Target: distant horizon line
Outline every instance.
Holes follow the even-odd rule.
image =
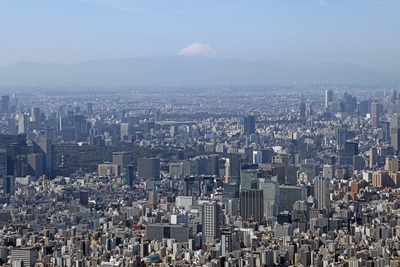
[[[338,62],[325,60],[323,61],[316,61],[286,60],[280,60],[266,57],[258,59],[246,59],[230,57],[221,57],[215,58],[207,57],[200,55],[184,55],[177,53],[176,54],[166,55],[144,56],[138,56],[116,57],[104,57],[84,60],[80,61],[72,62],[43,62],[32,60],[21,60],[11,63],[7,63],[3,65],[0,65],[0,69],[19,64],[27,63],[29,64],[52,65],[76,65],[88,63],[98,61],[108,61],[129,60],[140,59],[175,58],[182,58],[212,61],[235,61],[251,63],[266,61],[276,63],[297,64],[320,65],[320,64],[343,65],[373,69],[377,70],[378,69],[391,71],[385,68],[379,67],[374,67],[357,63],[348,62],[342,61]],[[400,71],[400,69],[390,69],[393,71]]]

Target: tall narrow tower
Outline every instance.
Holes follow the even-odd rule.
[[[325,93],[325,108],[328,108],[330,103],[333,102],[333,91],[331,90],[326,90]]]
[[[301,97],[299,108],[299,113],[300,119],[305,119],[306,115],[306,107],[303,94],[302,92]]]
[[[255,117],[254,115],[244,116],[244,133],[246,134],[250,134],[255,133]]]
[[[330,181],[328,177],[322,176],[318,176],[314,178],[314,196],[317,202],[315,203],[317,204],[316,208],[319,209],[329,211],[330,209]]]

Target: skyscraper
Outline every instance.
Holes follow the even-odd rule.
[[[329,105],[332,101],[333,103],[333,91],[331,90],[326,90],[325,93],[325,108],[329,108]]]
[[[257,184],[258,170],[256,169],[241,169],[240,172],[240,189],[243,190],[257,189]]]
[[[306,116],[306,106],[304,101],[304,97],[302,93],[301,98],[301,100],[299,106],[299,115],[300,119],[304,119]]]
[[[87,105],[87,115],[89,116],[93,115],[93,104],[92,102],[88,102]]]
[[[8,195],[14,195],[15,191],[15,177],[11,175],[6,175],[8,176],[3,177],[3,194]]]
[[[123,180],[125,185],[132,186],[134,185],[136,179],[135,174],[135,169],[133,165],[126,165],[128,166],[124,167],[122,171],[123,175]]]
[[[369,166],[371,169],[374,168],[374,167],[378,161],[378,159],[377,148],[373,147],[369,149]]]
[[[263,190],[254,189],[252,190],[242,190],[240,193],[240,212],[241,216],[244,221],[252,220],[257,222],[260,223],[263,221],[264,209]]]
[[[2,104],[1,109],[2,113],[9,113],[10,109],[10,97],[8,95],[4,95],[3,97],[2,95]]]
[[[390,136],[391,140],[391,145],[392,145],[394,150],[398,152],[400,149],[400,128],[396,127],[397,128],[391,128]]]
[[[43,165],[44,163],[43,169],[48,178],[54,178],[54,174],[55,162],[54,158],[55,156],[51,139],[45,138],[37,138],[39,139],[35,140],[36,146],[36,152],[39,153],[43,154]]]
[[[234,230],[233,227],[228,227],[221,229],[221,253],[223,257],[228,256],[228,254],[234,251],[239,250],[240,250],[240,234],[241,234],[239,230]]]
[[[382,105],[377,103],[376,101],[375,101],[371,103],[371,123],[372,127],[378,127],[380,123],[380,116],[383,109]]]
[[[133,129],[132,125],[129,123],[121,123],[120,127],[121,141],[126,141],[130,142],[132,141]]]
[[[23,133],[27,133],[28,131],[28,119],[27,115],[23,114],[18,114],[18,132],[19,134]]]
[[[316,200],[316,208],[319,209],[329,211],[330,209],[330,181],[328,177],[322,176],[318,176],[314,178],[314,196]]]
[[[221,225],[219,217],[221,211],[220,210],[220,206],[215,202],[211,202],[207,203],[204,203],[202,209],[202,231],[204,238],[205,243],[207,243],[214,244],[216,239],[219,237],[220,231],[220,225]]]
[[[35,126],[32,126],[36,128],[40,127],[41,122],[40,119],[40,109],[37,107],[32,107],[31,110],[30,118],[30,122]]]
[[[340,124],[335,126],[336,142],[337,146],[340,146],[345,145],[346,141],[347,129],[346,125],[342,125]]]
[[[125,167],[131,164],[131,160],[132,156],[131,152],[126,152],[114,152],[112,155],[113,160],[113,164],[117,164],[119,168],[119,174],[117,175],[120,175]]]
[[[143,179],[159,181],[160,177],[160,159],[156,158],[138,158],[137,163],[138,177]]]
[[[264,216],[267,217],[276,216],[278,211],[279,201],[279,187],[278,183],[267,179],[263,179],[265,180],[259,183],[259,189],[263,190],[264,210]]]
[[[228,182],[232,182],[236,183],[239,181],[240,177],[240,168],[241,162],[240,155],[236,154],[232,154],[227,158],[225,160],[225,173],[226,181]]]
[[[255,133],[255,116],[253,115],[249,115],[244,117],[244,134],[250,134]]]

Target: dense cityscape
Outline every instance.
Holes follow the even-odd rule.
[[[400,170],[398,155],[400,148],[400,93],[391,87],[319,84],[288,84],[256,86],[210,86],[186,88],[171,88],[106,89],[54,90],[31,88],[28,92],[3,90],[1,101],[0,170],[2,189],[0,217],[0,262],[6,266],[307,266],[400,266],[399,247]]]

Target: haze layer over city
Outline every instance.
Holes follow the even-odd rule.
[[[0,266],[81,267],[191,266],[220,267],[270,266],[373,267],[400,266],[400,163],[400,34],[399,0],[345,0],[213,1],[154,0],[144,1],[112,0],[62,0],[52,1],[0,0],[0,97]]]

